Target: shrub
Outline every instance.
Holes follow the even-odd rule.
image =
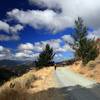
[[[87,67],[94,68],[96,65],[95,61],[90,61],[87,65]]]

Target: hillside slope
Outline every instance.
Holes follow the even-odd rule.
[[[1,87],[0,88],[0,100],[62,100],[60,96],[59,95],[57,88],[57,85],[56,85],[54,80],[53,77],[54,68],[52,67],[48,68],[46,68],[36,71],[38,70],[32,70],[20,77],[13,79],[12,79],[6,83]]]

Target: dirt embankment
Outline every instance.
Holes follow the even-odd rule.
[[[75,72],[77,72],[87,77],[95,80],[99,83],[100,83],[100,56],[95,59],[97,60],[91,61],[85,66],[82,66],[81,61],[76,62],[69,68]]]

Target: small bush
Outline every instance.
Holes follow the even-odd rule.
[[[87,65],[88,67],[93,68],[97,65],[96,64],[94,61],[90,61]]]

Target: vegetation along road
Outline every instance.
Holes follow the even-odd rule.
[[[62,94],[65,95],[65,99],[68,100],[100,100],[100,95],[99,97],[100,89],[100,85],[95,82],[94,80],[90,80],[79,74],[72,72],[69,68],[59,67],[61,68],[57,68],[57,69],[54,73],[55,78],[57,83],[60,83],[58,84],[60,89],[61,87],[62,89]]]

